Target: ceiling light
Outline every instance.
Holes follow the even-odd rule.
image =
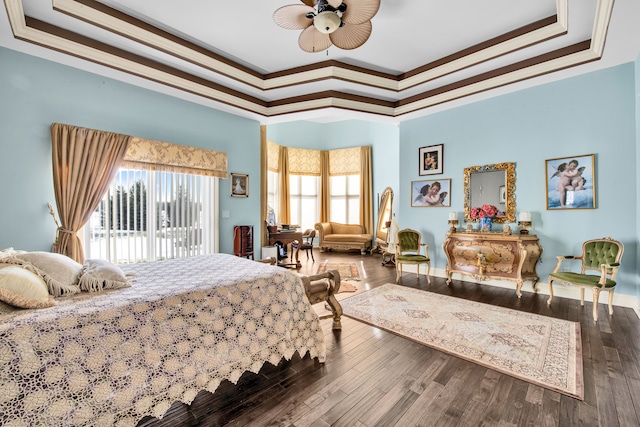
[[[315,16],[313,20],[313,24],[318,31],[324,34],[328,34],[333,33],[336,29],[340,27],[341,23],[341,19],[336,12],[330,11],[324,11]]]

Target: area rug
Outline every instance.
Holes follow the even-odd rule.
[[[580,328],[579,323],[562,320],[433,293],[391,284],[387,284],[375,289],[357,294],[340,302],[345,315],[450,354],[529,382],[583,400],[584,391]]]
[[[340,273],[341,280],[360,280],[360,276],[358,268],[356,263],[334,263],[326,261],[320,265],[316,274],[321,274],[329,270],[336,270]]]

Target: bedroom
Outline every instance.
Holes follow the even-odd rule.
[[[402,225],[420,230],[432,249],[434,274],[442,273],[447,262],[440,247],[446,232],[448,211],[462,211],[462,174],[465,167],[505,161],[517,162],[517,209],[533,212],[533,231],[540,236],[544,250],[539,272],[543,278],[552,270],[556,254],[576,251],[580,242],[592,237],[615,236],[625,243],[625,260],[615,304],[639,310],[640,284],[638,273],[638,210],[640,205],[637,174],[640,158],[638,151],[638,97],[640,67],[638,58],[631,62],[496,97],[442,111],[398,125],[364,120],[324,123],[302,121],[267,125],[267,137],[283,145],[330,148],[371,145],[373,149],[373,195],[390,185],[396,192],[395,209]],[[3,130],[0,169],[3,178],[0,247],[14,246],[32,250],[48,250],[56,232],[45,204],[53,201],[49,126],[54,121],[229,152],[229,171],[250,174],[250,195],[259,195],[258,167],[261,123],[74,68],[2,47],[0,51],[0,92],[2,96],[0,126]],[[545,210],[544,161],[548,158],[596,153],[599,178],[598,209],[557,212]],[[441,143],[445,145],[444,177],[452,179],[452,209],[411,209],[409,199],[410,182],[418,179],[417,154],[420,147]],[[229,218],[220,218],[220,252],[232,253],[232,229],[235,224],[259,224],[259,197],[239,198],[225,197],[229,182],[221,180],[220,211],[229,211]],[[616,170],[629,171],[631,178],[617,176]]]

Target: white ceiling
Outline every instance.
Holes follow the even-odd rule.
[[[381,0],[380,10],[372,20],[373,33],[365,45],[350,51],[330,47],[328,51],[312,54],[303,52],[296,44],[300,30],[286,30],[275,24],[271,16],[276,9],[288,4],[303,4],[292,0],[229,1],[191,0],[108,0],[97,2],[90,0],[4,0],[5,13],[0,15],[0,45],[244,116],[268,123],[301,119],[323,121],[357,118],[395,123],[461,104],[534,85],[635,60],[640,50],[640,3],[636,0],[501,0]],[[463,50],[556,15],[557,23],[469,55],[461,55],[462,65],[433,74],[429,71],[421,78],[404,74]],[[536,56],[548,54],[591,39],[591,46],[583,52],[560,56],[531,67],[523,67],[497,78],[486,76],[478,79],[484,82],[461,82]],[[167,65],[173,72],[157,74],[153,68],[136,66],[137,60],[120,63],[102,49],[90,48],[94,41]],[[327,60],[360,67],[354,75],[349,67],[318,67]],[[82,41],[60,38],[60,30],[68,30],[88,38]],[[227,59],[230,65],[203,56],[198,47]],[[125,16],[99,10],[100,3],[143,22],[133,22]],[[193,44],[176,45],[170,36],[159,34],[152,26]],[[289,101],[290,97],[307,96],[332,91],[305,102]],[[311,66],[315,74],[285,72],[301,66]],[[281,73],[287,76],[281,83],[271,85],[270,73]],[[203,79],[197,83],[175,75],[178,71]],[[25,16],[51,25],[33,24]],[[385,73],[381,78],[372,72]]]

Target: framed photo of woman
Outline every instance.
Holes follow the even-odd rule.
[[[248,175],[244,174],[231,173],[230,176],[231,177],[230,182],[231,188],[230,195],[233,197],[248,197],[248,182],[249,178]]]

